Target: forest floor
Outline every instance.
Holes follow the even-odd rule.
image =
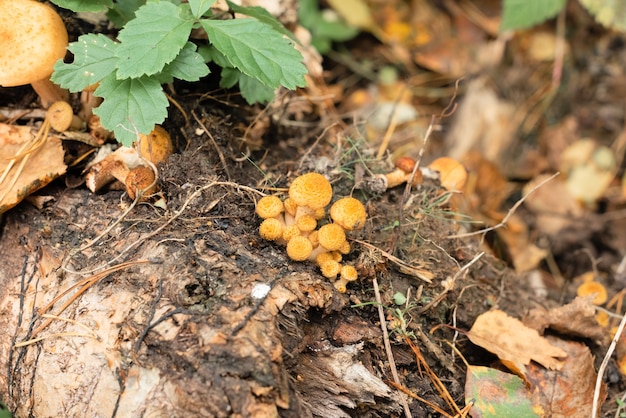
[[[310,417],[467,416],[466,401],[477,400],[479,370],[503,370],[505,354],[492,348],[503,341],[479,344],[469,331],[484,313],[497,310],[519,319],[568,355],[514,351],[514,371],[524,377],[528,394],[494,394],[494,404],[528,401],[538,416],[589,416],[596,394],[604,417],[618,416],[626,380],[619,367],[626,350],[621,344],[602,372],[603,387],[595,388],[596,378],[622,311],[626,246],[626,192],[622,183],[625,151],[626,35],[603,29],[577,8],[569,11],[565,51],[556,74],[553,55],[541,56],[557,39],[553,22],[504,40],[467,20],[451,5],[441,9],[430,7],[432,31],[443,21],[453,34],[407,58],[401,49],[363,33],[325,58],[323,73],[301,92],[281,92],[268,108],[246,106],[235,91],[218,90],[213,76],[195,84],[175,84],[168,92],[175,102],[164,125],[174,139],[176,152],[159,166],[159,184],[167,208],[157,207],[150,201],[134,205],[122,190],[92,193],[84,187],[80,165],[4,214],[0,224],[0,365],[0,396],[16,416]],[[313,263],[290,261],[282,246],[261,239],[255,203],[266,194],[285,196],[292,180],[307,172],[321,172],[332,184],[335,199],[350,195],[362,201],[368,213],[365,227],[349,234],[352,250],[343,260],[355,266],[360,276],[341,294]],[[411,156],[424,167],[441,155],[457,158],[468,170],[469,185],[462,193],[448,194],[435,177],[412,187],[376,188],[371,181],[376,174],[391,172],[398,156]],[[613,154],[608,182],[596,171],[585,171],[572,187],[573,172],[593,159],[593,151],[582,162],[561,160],[583,138],[593,138],[593,150],[607,149]],[[21,109],[37,105],[29,88],[0,91],[0,107]],[[589,299],[574,301],[583,281],[603,284],[608,299],[594,308]],[[83,146],[64,140],[67,155],[75,155]],[[595,314],[610,313],[605,323]],[[477,65],[488,50],[489,61]]]

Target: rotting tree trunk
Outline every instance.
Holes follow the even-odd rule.
[[[280,324],[298,322],[299,318],[286,318],[282,311],[306,313],[309,308],[328,312],[341,309],[346,301],[312,269],[298,273],[284,267],[286,256],[269,245],[256,254],[249,251],[249,237],[255,226],[233,221],[227,230],[203,227],[202,221],[181,222],[132,248],[119,261],[113,258],[123,249],[151,232],[123,222],[96,244],[71,257],[67,250],[96,236],[122,212],[110,205],[111,197],[88,196],[82,191],[67,191],[57,197],[55,208],[43,214],[26,204],[7,214],[0,246],[0,327],[3,331],[0,359],[0,395],[19,417],[191,417],[350,416],[348,411],[365,406],[385,416],[399,410],[399,396],[359,362],[360,344],[302,353],[302,348],[288,353],[282,347],[286,338],[290,347],[298,347],[302,332],[285,333]],[[74,289],[44,312],[40,310],[71,286],[92,276],[72,271],[87,271],[106,262],[118,267],[123,260],[132,263],[99,279],[63,310],[62,306],[81,288]],[[190,220],[206,209],[202,202],[215,200],[216,193],[190,203]],[[258,283],[273,284],[266,299],[252,299],[250,290]],[[221,204],[241,206],[245,197],[222,189]],[[283,361],[286,356],[300,366],[290,371]],[[56,315],[47,325],[42,313]],[[138,210],[134,217],[149,216],[151,212]]]

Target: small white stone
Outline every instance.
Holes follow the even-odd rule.
[[[267,295],[271,289],[272,288],[268,285],[263,283],[259,283],[255,285],[254,286],[251,292],[251,294],[252,298],[257,299],[262,299],[267,296]]]

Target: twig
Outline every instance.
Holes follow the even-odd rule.
[[[463,78],[456,80],[454,93],[447,105],[438,115],[432,115],[431,120],[426,131],[414,166],[410,176],[406,183],[402,198],[399,203],[398,218],[401,222],[403,218],[404,206],[409,197],[414,179],[417,172],[420,168],[421,162],[436,122],[444,118],[450,117],[456,110],[456,105],[455,101],[457,96],[459,85]],[[396,243],[400,235],[400,229],[398,229],[388,250],[393,254]]]
[[[469,262],[465,265],[458,271],[455,274],[451,279],[447,280],[444,284],[444,290],[434,299],[429,303],[423,307],[418,311],[418,315],[423,313],[436,306],[440,303],[449,291],[453,289],[457,279],[463,274],[465,274],[471,265],[478,261],[484,254],[484,252],[480,252]]]
[[[139,264],[149,263],[149,260],[136,260],[119,264],[92,276],[83,279],[74,284],[57,296],[49,303],[39,310],[39,315],[43,316],[44,313],[48,310],[58,301],[64,296],[74,289],[80,287],[77,292],[70,297],[61,307],[55,316],[57,317],[71,304],[94,284],[114,272]],[[32,338],[47,327],[55,317],[49,317],[46,321],[30,334]]]
[[[510,218],[523,202],[533,193],[541,187],[555,178],[561,173],[557,172],[552,175],[535,186],[529,191],[511,207],[505,216],[497,225],[472,232],[460,234],[451,235],[447,237],[448,239],[459,238],[464,238],[477,235],[484,234],[499,228],[504,227]]]
[[[15,344],[14,343],[14,348],[30,345],[48,338],[73,336],[89,338],[100,340],[100,338],[96,332],[92,329],[85,325],[77,321],[70,319],[48,314],[43,314],[42,317],[49,319],[55,319],[66,322],[71,323],[80,327],[88,331],[88,334],[83,334],[75,332],[68,332],[52,334],[37,338],[31,339]]]
[[[432,272],[422,269],[416,267],[409,264],[387,252],[371,244],[361,240],[353,239],[352,241],[356,242],[362,245],[371,249],[379,252],[386,258],[390,261],[394,263],[399,267],[401,272],[418,278],[428,283],[432,283],[432,280],[434,276]]]
[[[596,379],[593,399],[592,408],[592,413],[591,418],[596,418],[598,411],[599,401],[602,385],[603,376],[606,368],[620,338],[626,325],[626,315],[624,315],[621,320],[618,328],[607,351],[599,368]]]
[[[375,277],[373,283],[376,303],[379,315],[379,319],[383,335],[383,340],[391,371],[394,382],[398,385],[401,386],[396,367],[389,339],[384,311],[377,280]],[[405,415],[408,418],[412,416],[406,399],[402,398],[402,402]]]

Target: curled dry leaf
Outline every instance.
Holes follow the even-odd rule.
[[[475,344],[482,347],[498,356],[502,363],[515,373],[525,378],[527,365],[533,360],[545,367],[552,370],[560,370],[563,365],[563,359],[568,355],[565,351],[551,344],[535,330],[527,327],[518,319],[508,316],[505,312],[498,310],[491,310],[479,316],[470,330],[467,334],[469,339]]]
[[[5,212],[16,205],[30,194],[50,183],[54,179],[65,173],[67,167],[64,163],[64,152],[60,138],[49,136],[36,150],[17,159],[13,158],[22,152],[23,146],[33,141],[32,128],[24,126],[0,124],[0,213]],[[21,168],[22,158],[29,158]]]

